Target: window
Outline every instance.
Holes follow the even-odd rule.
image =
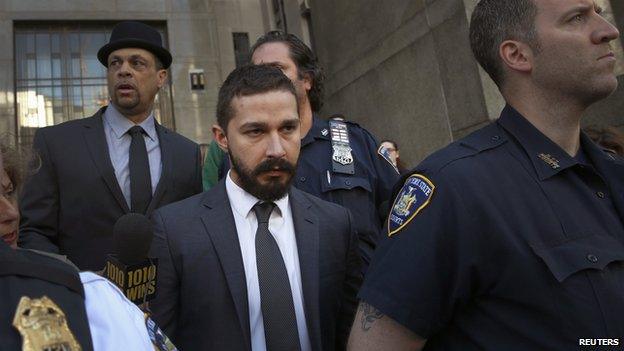
[[[108,103],[106,68],[97,60],[97,52],[108,40],[114,23],[104,24],[52,24],[16,23],[15,28],[15,62],[16,106],[18,143],[23,144],[30,144],[37,128],[53,125],[66,121],[91,116],[101,107]],[[155,105],[155,115],[162,124],[170,128],[174,127],[173,122],[170,87],[166,85],[160,92]],[[163,30],[157,26],[163,36]]]
[[[233,33],[233,38],[235,58],[237,68],[245,65],[249,63],[250,59],[250,45],[248,33]]]

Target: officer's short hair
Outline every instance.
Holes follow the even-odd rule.
[[[259,38],[253,46],[251,52],[253,53],[259,47],[264,44],[274,42],[280,42],[284,43],[289,47],[290,57],[295,63],[297,67],[299,79],[303,79],[304,75],[308,74],[312,81],[310,90],[308,96],[312,110],[317,113],[323,107],[324,82],[325,76],[316,56],[308,46],[294,34],[285,33],[280,31],[270,31]]]
[[[506,40],[518,40],[526,43],[535,50],[539,50],[539,43],[535,26],[535,18],[537,14],[537,7],[533,0],[481,0],[477,5],[472,15],[469,34],[471,47],[475,58],[496,84],[500,87],[504,80],[504,73],[501,59],[499,53],[499,47]]]
[[[227,125],[232,118],[235,112],[232,107],[232,100],[236,97],[249,96],[274,91],[284,91],[292,93],[296,101],[296,92],[293,84],[287,76],[278,68],[274,66],[264,64],[262,65],[248,65],[237,68],[229,74],[219,91],[217,107],[217,122],[224,132],[227,130]]]

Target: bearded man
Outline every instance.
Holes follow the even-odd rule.
[[[218,124],[213,127],[214,137],[222,149],[227,150],[232,167],[225,178],[209,191],[163,208],[154,213],[155,234],[152,252],[160,261],[158,296],[152,306],[155,317],[180,349],[241,350],[339,350],[344,348],[356,305],[355,295],[361,281],[357,236],[349,212],[343,207],[318,199],[291,186],[300,150],[300,122],[295,88],[289,78],[277,68],[265,65],[241,67],[230,74],[220,90],[217,111]]]

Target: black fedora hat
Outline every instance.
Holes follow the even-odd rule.
[[[100,48],[97,54],[98,59],[104,66],[108,66],[108,57],[110,53],[118,49],[131,47],[144,49],[152,53],[159,58],[165,68],[169,67],[172,61],[172,55],[162,45],[162,39],[158,31],[152,27],[143,23],[134,21],[125,21],[117,24],[112,31],[109,43]]]

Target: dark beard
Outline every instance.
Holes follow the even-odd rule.
[[[288,191],[290,187],[296,171],[296,166],[283,159],[276,159],[270,158],[260,163],[255,169],[251,170],[244,167],[240,161],[234,155],[230,154],[231,165],[233,170],[235,170],[239,177],[241,187],[247,192],[260,200],[272,202],[282,198]],[[261,173],[277,170],[286,172],[289,176],[284,184],[277,179],[269,181],[266,185],[260,184],[257,178]]]

